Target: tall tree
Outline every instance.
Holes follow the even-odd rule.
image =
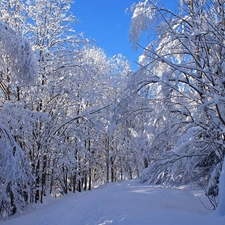
[[[1,116],[0,129],[0,140],[1,144],[0,151],[0,182],[1,180],[0,189],[0,213],[1,217],[5,217],[12,215],[25,209],[26,205],[29,203],[34,181],[29,163],[26,155],[16,141],[9,128],[3,124],[3,122],[7,123],[5,118]],[[1,58],[0,69],[3,73],[6,67],[8,71],[8,76],[16,83],[28,84],[35,76],[35,61],[28,41],[19,35],[8,26],[0,23],[0,43],[1,51],[0,56]],[[6,96],[9,94],[5,88],[3,81],[1,79],[1,88]]]

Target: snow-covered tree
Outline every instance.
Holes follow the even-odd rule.
[[[11,98],[10,97],[10,90],[8,85],[9,81],[15,84],[14,88],[18,85],[22,86],[30,83],[34,80],[36,73],[36,63],[34,55],[31,50],[31,47],[29,42],[20,36],[13,30],[8,26],[0,22],[0,45],[1,49],[0,60],[1,85],[1,89],[7,99]]]
[[[156,161],[145,171],[146,179],[153,182],[163,182],[176,183],[200,180],[201,185],[205,187],[205,191],[211,202],[216,208],[218,201],[217,197],[219,189],[218,184],[221,176],[223,176],[222,167],[225,152],[224,147],[224,126],[225,124],[224,111],[224,24],[225,2],[220,0],[204,1],[180,1],[180,12],[176,13],[164,8],[152,1],[146,0],[133,6],[133,13],[130,37],[136,47],[141,35],[140,34],[148,29],[156,38],[150,42],[148,46],[144,47],[144,52],[139,61],[143,71],[148,75],[147,79],[142,81],[143,87],[148,85],[157,84],[160,91],[160,95],[162,106],[165,110],[163,123],[159,125],[162,134],[168,143],[172,140],[172,144],[167,150],[165,145],[160,151],[165,152],[161,155],[161,159]]]
[[[30,198],[32,194],[34,182],[34,177],[32,176],[31,167],[24,152],[21,148],[16,142],[9,129],[2,123],[0,123],[1,136],[0,140],[1,144],[0,153],[0,178],[1,182],[0,187],[1,192],[0,193],[0,214],[1,218],[3,218],[25,210],[27,205],[30,201]]]
[[[126,129],[120,121],[121,114],[117,113],[124,90],[127,86],[127,80],[129,73],[129,63],[121,54],[108,58],[102,49],[95,46],[88,40],[84,39],[82,34],[78,34],[72,28],[76,19],[70,11],[72,0],[42,0],[15,0],[9,1],[1,0],[0,16],[2,21],[15,29],[17,33],[27,38],[22,38],[9,28],[5,26],[12,34],[8,36],[7,30],[1,29],[0,46],[2,51],[0,66],[2,73],[1,88],[0,117],[4,119],[3,123],[9,130],[17,145],[24,150],[19,161],[28,160],[30,167],[27,172],[33,176],[32,185],[32,191],[27,202],[43,202],[44,196],[50,193],[53,197],[77,191],[90,190],[94,181],[107,182],[132,177],[139,169],[137,165],[138,152],[132,146],[132,129],[125,135],[123,141],[120,141],[121,133],[126,133]],[[31,51],[32,47],[37,63],[37,79],[30,85],[24,86],[32,80],[36,69]],[[11,44],[6,48],[5,47],[7,43]],[[31,44],[26,41],[28,38]],[[138,146],[138,139],[135,139]]]
[[[31,168],[25,153],[16,141],[9,128],[2,123],[7,123],[7,120],[2,113],[0,125],[0,143],[0,178],[1,182],[0,187],[0,213],[1,217],[5,217],[12,215],[25,209],[26,205],[29,203],[34,181],[31,171]],[[7,100],[9,98],[8,87],[4,84],[3,76],[7,73],[8,78],[18,85],[26,85],[33,81],[36,73],[35,68],[36,63],[28,41],[19,35],[8,26],[0,22],[0,41],[1,51],[0,55],[1,61],[0,65],[1,75],[1,88]]]

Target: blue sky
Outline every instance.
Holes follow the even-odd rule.
[[[76,25],[75,28],[78,32],[84,32],[86,38],[94,39],[97,45],[105,51],[108,57],[110,57],[119,53],[120,53],[127,57],[131,64],[133,69],[137,69],[137,66],[134,61],[138,61],[138,57],[142,51],[134,52],[129,41],[129,26],[131,19],[131,14],[129,15],[125,13],[126,8],[129,8],[134,2],[138,3],[138,0],[75,0],[72,10],[76,17],[80,19],[81,23]],[[174,6],[176,0],[163,0],[166,6],[170,7]]]

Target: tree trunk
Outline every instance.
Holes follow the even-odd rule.
[[[111,169],[111,182],[114,182],[115,181],[114,174],[114,159],[113,161],[112,157],[110,157]]]
[[[87,178],[87,174],[85,172],[84,179],[84,189],[86,192],[87,188],[87,182],[88,182]]]
[[[90,167],[89,169],[89,192],[91,190],[92,186],[92,171]]]
[[[75,172],[75,175],[73,177],[73,185],[72,183],[73,193],[77,192],[76,191],[76,184],[77,182],[76,181],[77,177]]]
[[[17,209],[15,205],[14,196],[14,195],[11,189],[12,188],[11,185],[12,187],[11,183],[11,181],[8,185],[9,192],[10,196],[11,208],[11,215],[14,215],[16,213]]]
[[[81,180],[82,179],[79,179],[78,184],[78,192],[81,192],[82,190],[81,185],[82,187]]]
[[[106,182],[109,183],[109,172],[110,174],[109,167],[109,137],[107,137],[106,140]]]
[[[46,153],[43,158],[42,174],[41,189],[41,198],[40,200],[42,204],[43,202],[43,195],[44,197],[46,193],[45,193],[46,177],[46,172],[47,162],[47,158]]]
[[[144,168],[147,168],[148,166],[148,162],[146,157],[143,159],[144,163]]]
[[[40,173],[39,175],[40,171],[40,160],[38,160],[36,171],[36,190],[35,199],[35,203],[37,203],[39,201],[40,197],[39,189],[40,185]]]

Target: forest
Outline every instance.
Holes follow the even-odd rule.
[[[0,218],[7,218],[26,210],[27,205],[44,202],[46,196],[50,195],[54,198],[73,192],[80,192],[91,190],[94,184],[103,184],[138,177],[142,183],[169,186],[196,183],[201,187],[211,204],[221,215],[225,215],[225,39],[225,0],[180,0],[176,13],[163,7],[160,1],[144,0],[131,6],[130,39],[134,49],[142,49],[143,53],[139,58],[139,70],[131,71],[130,64],[124,55],[119,54],[109,58],[102,49],[74,29],[77,19],[70,10],[73,0],[0,0],[0,185]],[[148,33],[148,46],[142,46],[140,42],[142,35]]]

